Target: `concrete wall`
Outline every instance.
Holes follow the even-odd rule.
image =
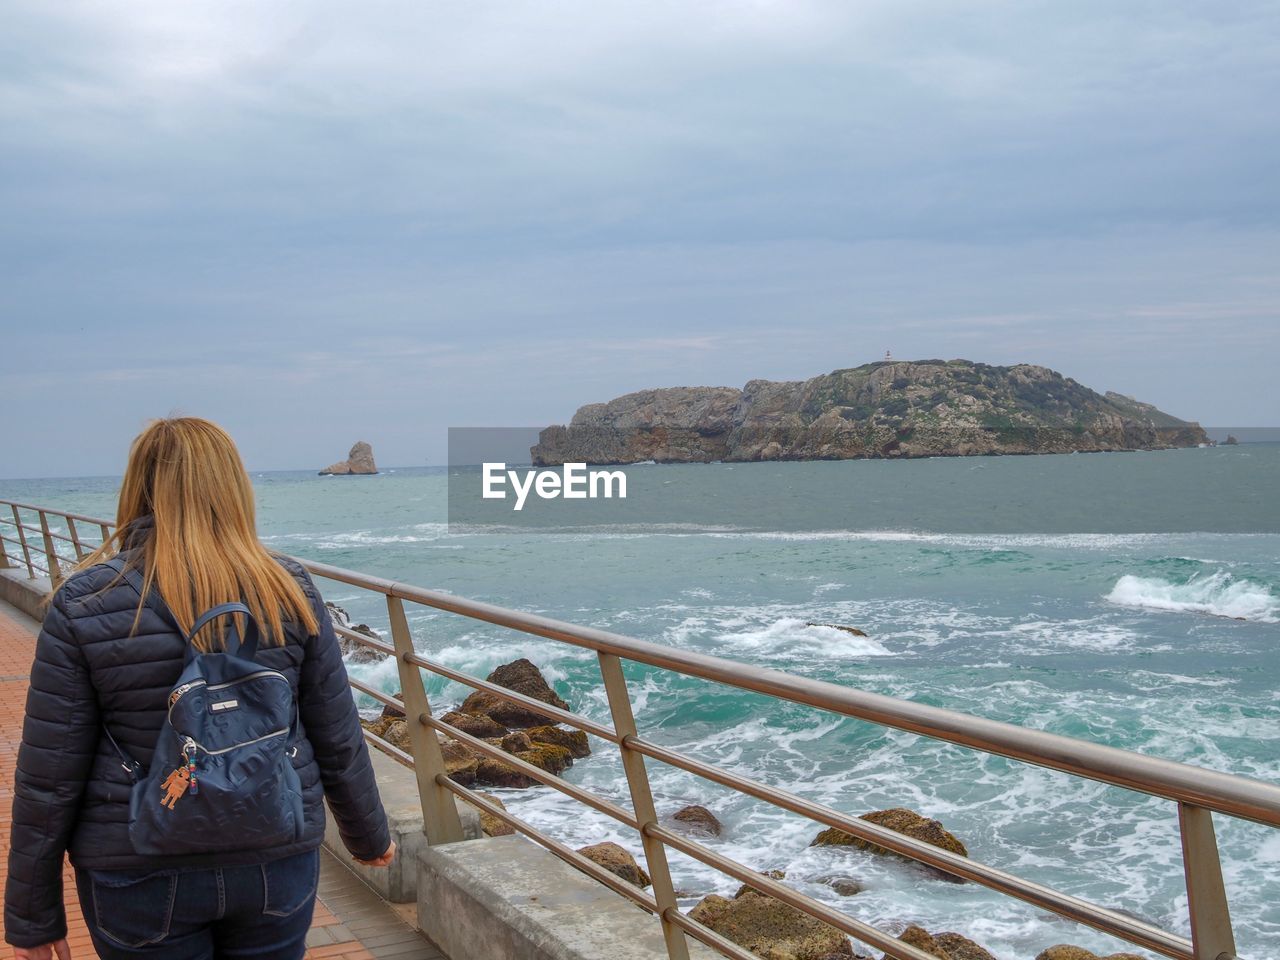
[[[418,855],[427,847],[416,779],[414,772],[380,752],[369,748],[379,791],[397,849],[394,861],[387,868],[369,868],[356,863],[342,844],[333,818],[326,806],[327,820],[325,846],[383,898],[395,903],[410,903],[418,897]],[[465,836],[469,840],[482,837],[478,810],[455,801]]]
[[[658,919],[525,838],[515,835],[422,848],[419,857],[419,927],[452,960],[667,960],[668,956]],[[692,960],[715,960],[722,955],[693,940],[688,941]]]
[[[46,578],[29,579],[24,568],[0,568],[0,598],[38,621],[44,621],[45,598],[51,588],[50,581]]]

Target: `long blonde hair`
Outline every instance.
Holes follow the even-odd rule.
[[[298,582],[259,541],[256,531],[253,489],[233,440],[221,427],[203,418],[173,417],[151,421],[132,443],[118,503],[116,528],[111,537],[78,565],[83,568],[111,558],[125,546],[141,546],[141,557],[132,562],[142,570],[145,588],[155,587],[185,633],[203,610],[227,601],[244,601],[264,630],[263,645],[284,643],[283,620],[299,622],[310,636],[318,631],[316,614]],[[204,653],[224,647],[226,617],[203,628],[192,642]],[[137,518],[150,514],[154,518],[150,536],[130,541],[130,526]],[[140,600],[130,633],[136,630],[143,604]],[[236,616],[241,638],[244,634],[243,616]]]

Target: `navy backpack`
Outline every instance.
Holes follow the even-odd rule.
[[[297,750],[297,708],[290,682],[284,674],[254,663],[261,632],[247,605],[231,601],[202,612],[186,635],[185,666],[168,699],[168,712],[157,739],[150,770],[146,772],[103,728],[133,781],[130,806],[129,835],[137,854],[158,856],[267,848],[299,840],[304,826],[301,783],[291,761]],[[234,613],[246,615],[249,627],[241,640],[232,620],[226,633],[227,652],[199,653],[191,639],[211,620]],[[143,594],[141,574],[118,557],[106,562],[129,581],[150,607],[173,624],[174,618],[157,594]]]

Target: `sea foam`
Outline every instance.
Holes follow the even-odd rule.
[[[1198,575],[1180,583],[1156,577],[1121,576],[1107,597],[1111,602],[1125,606],[1177,612],[1189,612],[1271,623],[1280,622],[1280,601],[1267,586],[1247,579],[1235,577],[1227,571],[1220,570],[1208,575]]]

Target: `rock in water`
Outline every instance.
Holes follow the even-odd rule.
[[[536,666],[526,659],[522,658],[498,667],[487,677],[488,681],[563,710],[568,710],[569,706],[551,688]],[[461,713],[487,717],[506,727],[531,727],[548,725],[551,719],[486,691],[475,691],[467,697],[459,708]]]
[[[962,856],[968,856],[967,850],[963,843],[936,821],[904,808],[894,808],[861,815],[861,819]],[[809,846],[851,846],[875,853],[897,855],[883,847],[854,836],[836,828],[828,828],[817,835]]]
[[[1117,393],[1102,395],[1046,367],[1026,364],[1002,367],[962,360],[925,360],[914,362],[885,361],[837,371],[802,382],[749,381],[741,390],[729,387],[682,387],[642,391],[580,408],[567,426],[546,427],[531,453],[535,466],[555,466],[568,462],[622,464],[648,461],[687,462],[880,458],[1151,449],[1197,446],[1208,441],[1200,425],[1174,417],[1150,405]]]
[[[482,832],[487,836],[501,836],[512,835],[517,832],[510,824],[470,803],[479,812]],[[477,796],[487,801],[493,805],[503,810],[507,809],[501,799],[492,794],[478,792]]]
[[[617,844],[610,842],[603,842],[581,848],[577,852],[584,856],[635,886],[642,888],[648,887],[651,883],[649,876],[630,853]]]
[[[335,463],[319,471],[319,475],[372,475],[378,473],[370,444],[363,441],[358,441],[353,445],[346,460]]]
[[[1035,960],[1146,960],[1139,955],[1131,953],[1118,953],[1103,957],[1077,946],[1060,944],[1053,946],[1038,954]]]
[[[749,951],[771,960],[831,960],[854,957],[853,949],[843,932],[773,898],[749,891],[734,900],[729,900],[714,894],[702,899],[688,915]]]
[[[942,932],[934,935],[934,941],[947,952],[950,960],[997,960],[992,954],[980,945],[956,932]]]
[[[899,936],[899,940],[941,960],[952,960],[948,951],[943,947],[924,929],[916,925],[911,925]],[[890,960],[887,954],[881,960]]]
[[[672,819],[683,828],[686,832],[711,836],[719,836],[722,831],[722,825],[712,812],[704,806],[695,804],[686,806],[672,815]]]
[[[343,657],[353,663],[363,663],[378,662],[386,655],[339,633],[338,637],[339,647]],[[350,617],[344,609],[330,601],[324,602],[335,625],[378,641],[387,642],[375,629],[364,623],[352,624]]]
[[[869,635],[859,628],[836,624],[828,624],[813,622],[806,622],[806,627],[824,627],[834,629],[859,637],[866,637]]]
[[[486,716],[475,716],[454,711],[450,711],[440,718],[442,722],[454,727],[463,732],[482,739],[501,738],[509,732],[507,728]]]

